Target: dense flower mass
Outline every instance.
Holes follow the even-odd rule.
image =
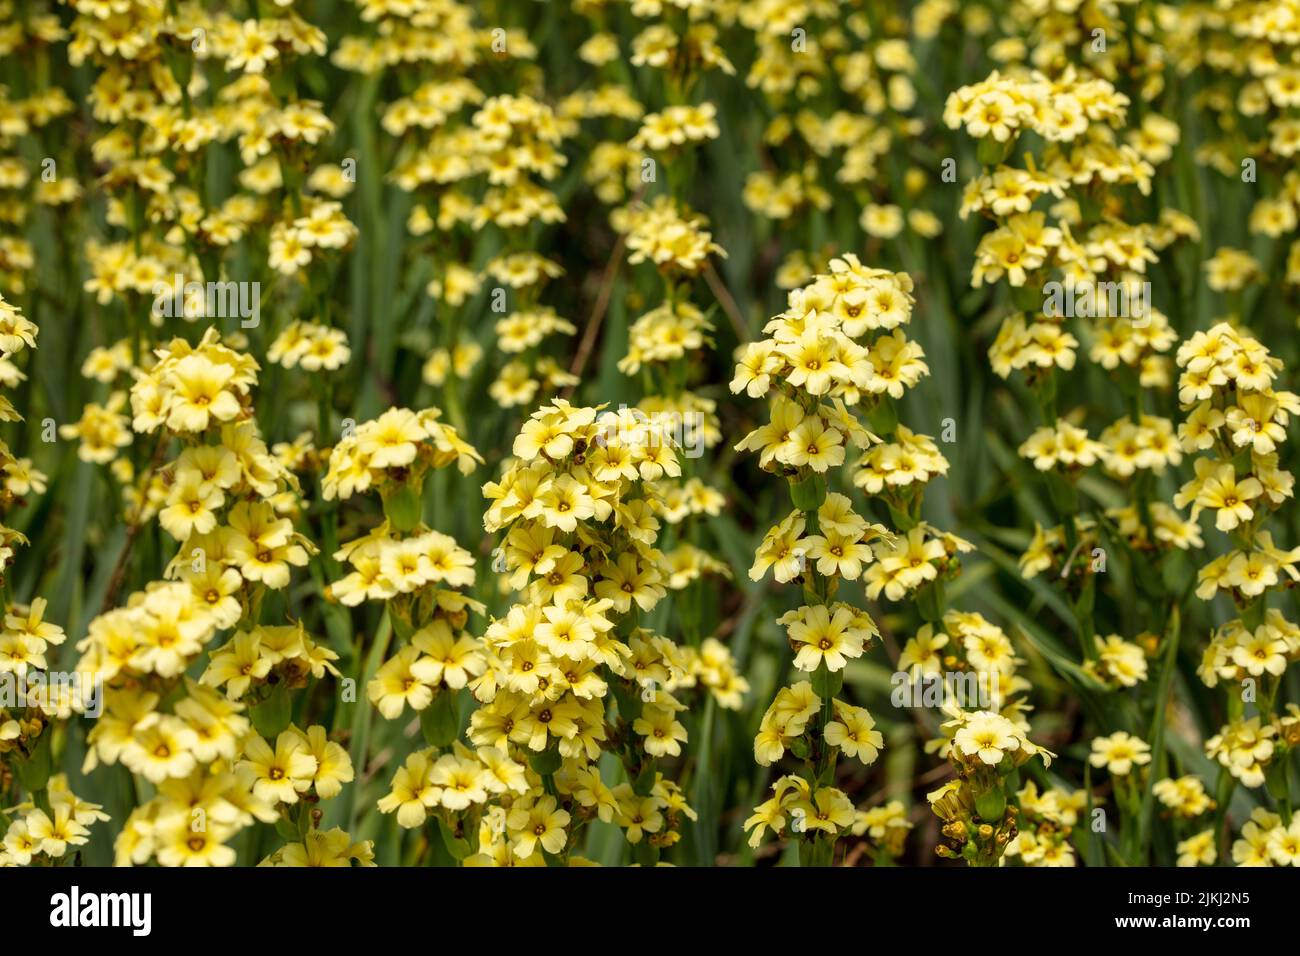
[[[1295,758],[1300,742],[1300,526],[1290,425],[1300,411],[1300,5],[1294,0],[1082,2],[1075,0],[387,0],[165,3],[160,0],[0,0],[0,866],[1295,866],[1300,857]]]

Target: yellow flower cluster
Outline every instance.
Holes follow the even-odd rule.
[[[95,690],[78,683],[51,679],[47,650],[66,642],[64,628],[44,619],[48,603],[44,597],[35,597],[28,606],[11,600],[5,585],[3,622],[0,631],[0,698],[0,757],[9,756],[17,761],[16,777],[33,798],[12,808],[0,844],[0,865],[30,865],[36,857],[46,864],[64,857],[89,840],[89,825],[109,819],[99,805],[81,800],[69,790],[65,774],[51,774],[54,722],[87,711],[96,696]],[[29,493],[44,491],[46,475],[31,467],[30,459],[14,457],[6,441],[0,438],[0,520]],[[21,352],[35,348],[38,328],[0,295],[0,356],[6,385],[24,377],[12,362]],[[7,584],[18,546],[27,544],[26,536],[0,523],[0,584]],[[8,398],[0,394],[0,423],[23,420]]]
[[[1294,477],[1278,465],[1279,446],[1285,439],[1289,416],[1299,408],[1295,394],[1272,387],[1283,366],[1258,340],[1224,322],[1193,336],[1178,350],[1179,396],[1188,417],[1178,432],[1187,451],[1205,453],[1195,460],[1195,477],[1181,487],[1175,502],[1191,505],[1193,514],[1212,510],[1217,529],[1230,535],[1233,547],[1199,569],[1197,595],[1206,601],[1223,591],[1231,596],[1240,616],[1215,629],[1197,672],[1208,686],[1226,686],[1230,721],[1205,743],[1206,753],[1245,787],[1264,786],[1279,750],[1285,754],[1295,736],[1295,719],[1276,709],[1276,693],[1288,665],[1300,658],[1300,631],[1279,608],[1267,606],[1269,592],[1282,588],[1283,578],[1300,579],[1296,566],[1300,551],[1279,549],[1262,522],[1293,495]],[[1243,704],[1258,700],[1261,713],[1246,718]]]
[[[766,326],[768,338],[740,349],[732,391],[772,397],[770,423],[750,433],[735,447],[759,453],[760,467],[787,477],[795,509],[763,538],[749,577],[758,582],[770,569],[777,582],[800,582],[807,602],[776,620],[786,630],[794,667],[812,677],[780,690],[763,717],[754,745],[757,762],[770,766],[790,752],[805,763],[803,774],[782,776],[746,824],[756,848],[768,829],[802,835],[801,854],[814,862],[833,860],[836,838],[851,829],[855,814],[846,794],[832,785],[838,753],[872,763],[884,742],[869,711],[836,699],[848,661],[861,656],[879,631],[871,616],[847,602],[832,600],[841,583],[863,579],[867,597],[897,600],[920,593],[927,614],[939,618],[943,579],[956,573],[955,554],[972,546],[919,520],[922,487],[930,478],[947,471],[947,463],[931,440],[899,425],[892,403],[927,371],[919,347],[907,341],[901,328],[911,317],[911,282],[908,276],[865,267],[854,256],[831,261],[831,272],[790,293],[789,308]],[[905,533],[898,534],[857,514],[850,497],[827,488],[850,443],[865,451],[853,482],[880,499]],[[851,407],[864,404],[893,441],[885,442],[861,424]]]
[[[158,349],[149,370],[139,370],[131,394],[135,430],[159,433],[159,453],[177,441],[183,449],[171,464],[152,465],[143,482],[159,485],[158,523],[180,543],[166,576],[91,621],[87,637],[78,644],[77,676],[104,688],[104,714],[88,734],[85,770],[119,762],[157,787],[157,794],[134,809],[114,843],[118,862],[140,864],[154,858],[164,865],[230,865],[237,855],[228,843],[254,821],[278,822],[284,835],[307,841],[321,815],[308,804],[335,796],[354,775],[348,754],[317,725],[300,731],[290,723],[289,692],[336,671],[336,653],[312,640],[300,623],[272,627],[259,621],[266,594],[288,588],[293,568],[305,566],[316,549],[296,528],[298,481],[261,440],[250,411],[258,364],[208,331],[196,348],[179,338]],[[234,627],[234,637],[213,652],[198,682],[186,674],[218,632]],[[369,844],[358,844],[349,852],[362,863],[370,860]]]
[[[1083,790],[1072,791],[1050,788],[1040,793],[1037,785],[1032,780],[1015,794],[1020,811],[1017,834],[1007,845],[1004,858],[1018,861],[1027,866],[1056,867],[1076,866],[1074,850],[1069,839],[1074,828],[1078,825],[1080,813],[1086,806],[1087,795]]]
[[[944,725],[944,735],[951,738],[950,757],[958,772],[958,777],[927,795],[932,810],[943,822],[941,831],[946,840],[935,848],[941,857],[962,859],[974,866],[997,866],[1018,831],[1016,806],[1009,801],[1005,781],[1016,769],[1035,756],[1050,764],[1052,753],[1033,744],[1016,724],[1000,714],[980,710],[960,713]]]
[[[66,859],[70,853],[76,856],[76,848],[89,842],[90,825],[110,819],[100,805],[80,800],[68,787],[66,775],[60,774],[50,777],[43,789],[46,793],[46,806],[40,807],[32,800],[12,808],[13,816],[6,829],[0,847],[0,866],[29,866],[35,861],[52,865],[53,861]]]
[[[424,681],[431,657],[442,661],[442,678],[451,687],[468,686],[477,702],[466,731],[476,750],[447,739],[409,758],[380,807],[411,827],[435,813],[468,864],[535,865],[555,856],[571,862],[579,831],[594,818],[616,823],[647,861],[680,839],[680,820],[694,815],[675,784],[656,767],[659,760],[680,756],[688,733],[677,717],[686,707],[677,697],[698,683],[712,690],[724,706],[736,706],[744,687],[721,643],[713,641],[694,655],[636,623],[663,598],[671,568],[655,545],[663,507],[655,483],[681,473],[671,437],[641,416],[555,402],[533,413],[514,442],[514,455],[500,481],[486,484],[486,529],[504,533],[500,566],[521,599],[501,617],[449,667],[448,652],[428,654],[429,636],[418,632],[411,641],[422,654],[393,685]],[[595,765],[604,751],[617,755],[628,781],[609,787]]]
[[[712,254],[725,255],[725,251],[712,238],[706,218],[687,209],[678,207],[670,198],[660,196],[650,204],[638,203],[615,211],[611,221],[618,231],[627,233],[630,264],[649,262],[661,269],[691,274],[699,272]]]
[[[1295,237],[1300,200],[1300,177],[1291,166],[1300,144],[1300,123],[1293,110],[1300,101],[1300,69],[1295,65],[1300,36],[1294,25],[1300,10],[1295,0],[1249,0],[1219,11],[1211,4],[1195,4],[1178,17],[1167,18],[1169,56],[1181,74],[1210,79],[1215,92],[1204,100],[1204,106],[1214,117],[1210,136],[1196,148],[1195,160],[1228,178],[1267,183],[1250,211],[1246,226],[1251,234],[1277,240],[1290,238],[1284,265],[1276,278],[1292,288],[1300,283],[1300,239]],[[1266,266],[1248,251],[1222,245],[1206,264],[1207,280],[1212,288],[1235,291],[1268,280]],[[1259,131],[1247,141],[1243,120],[1256,125]],[[1271,182],[1263,173],[1271,167],[1282,174]]]

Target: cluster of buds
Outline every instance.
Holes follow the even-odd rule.
[[[957,777],[927,796],[931,809],[943,822],[941,829],[945,841],[935,848],[941,858],[962,859],[972,866],[998,866],[1010,843],[1017,837],[1019,811],[1013,800],[1019,767],[1037,756],[1049,765],[1053,754],[1031,743],[1021,728],[1005,717],[989,711],[962,712],[943,726],[944,735],[951,739],[949,755]]]

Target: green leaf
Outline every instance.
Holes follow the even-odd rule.
[[[790,493],[793,504],[798,509],[805,512],[816,511],[825,500],[827,492],[827,485],[825,476],[811,471],[805,478],[790,484]]]
[[[999,781],[998,785],[993,787],[976,797],[976,810],[979,817],[985,822],[995,825],[1001,822],[1006,809],[1006,796]]]
[[[462,861],[472,854],[472,849],[468,841],[463,837],[456,837],[446,822],[440,817],[436,817],[437,825],[443,843],[447,850],[457,862]]]
[[[430,705],[420,712],[420,725],[425,741],[434,747],[443,748],[448,747],[457,738],[459,729],[459,709],[458,692],[443,687],[435,696]]]
[[[292,704],[284,683],[275,684],[266,700],[250,708],[250,715],[257,732],[263,737],[273,742],[275,738],[289,726],[291,719]]]
[[[944,584],[942,578],[937,579],[919,590],[916,597],[917,608],[923,620],[932,623],[939,623],[942,619],[945,605],[944,594]]]
[[[288,843],[297,842],[299,838],[296,826],[292,820],[282,817],[275,822],[275,832],[284,840]]]
[[[35,795],[46,788],[51,774],[52,765],[51,752],[54,730],[53,726],[47,726],[39,736],[32,751],[26,759],[17,762],[15,770],[19,782],[29,795]]]
[[[1139,818],[1138,847],[1141,860],[1145,861],[1149,845],[1151,823],[1154,810],[1153,787],[1158,776],[1163,774],[1162,766],[1165,752],[1165,731],[1168,709],[1168,698],[1176,667],[1181,629],[1180,609],[1176,604],[1171,607],[1165,634],[1165,651],[1157,684],[1152,722],[1147,738],[1151,746],[1151,761],[1142,798]]]
[[[868,413],[868,422],[872,430],[879,437],[887,439],[893,436],[897,429],[899,422],[897,410],[894,401],[887,396],[882,396],[880,403]]]
[[[530,757],[530,765],[535,772],[543,776],[549,776],[558,771],[562,763],[562,758],[556,745],[552,744],[547,749],[535,754]]]
[[[844,677],[844,670],[834,671],[829,671],[824,663],[813,672],[811,683],[814,691],[823,702],[835,697],[842,688]]]
[[[422,520],[421,482],[407,481],[396,492],[384,500],[385,514],[397,532],[408,532],[414,529]]]
[[[1010,136],[1004,141],[999,141],[991,136],[985,136],[979,140],[977,148],[977,159],[982,165],[991,167],[999,165],[1010,155],[1016,141],[1016,137]]]

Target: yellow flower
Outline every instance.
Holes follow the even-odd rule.
[[[1112,775],[1123,776],[1130,774],[1134,768],[1146,765],[1151,761],[1150,748],[1148,744],[1124,731],[1117,731],[1109,736],[1095,738],[1091,745],[1092,752],[1088,761],[1095,767],[1105,767]]]
[[[681,752],[681,742],[685,742],[687,735],[685,728],[675,719],[672,709],[651,705],[642,708],[641,715],[633,723],[633,731],[645,738],[645,748],[647,753],[653,756],[679,756]]]
[[[470,678],[482,673],[487,665],[486,659],[479,649],[479,642],[468,634],[455,635],[445,619],[436,619],[411,637],[411,645],[424,654],[411,665],[411,673],[430,687],[435,687],[441,683],[452,689],[464,687]]]
[[[875,722],[869,712],[863,708],[852,707],[837,700],[834,705],[835,719],[825,726],[825,740],[828,745],[840,748],[846,755],[861,760],[865,765],[875,761],[883,744],[883,737],[879,731],[874,730]]]
[[[230,387],[237,371],[228,365],[214,363],[202,355],[192,354],[180,359],[173,367],[168,378],[168,383],[173,390],[167,417],[167,427],[179,432],[200,432],[206,430],[212,421],[225,422],[236,418],[241,412],[240,402]]]
[[[843,464],[845,453],[841,432],[833,428],[828,428],[820,417],[813,416],[805,419],[790,435],[788,463],[797,467],[807,467],[818,473],[824,473],[831,467]]]
[[[1200,832],[1177,844],[1177,867],[1194,867],[1200,865],[1212,866],[1217,859],[1216,836],[1214,829],[1209,829]]]
[[[825,576],[838,575],[847,580],[855,580],[861,575],[863,566],[874,558],[870,545],[861,540],[861,532],[856,530],[847,534],[828,528],[825,535],[810,535],[801,540],[809,557],[816,560],[817,572]]]
[[[431,782],[432,763],[429,756],[432,751],[417,751],[408,756],[403,766],[398,769],[393,779],[390,792],[378,801],[378,809],[383,813],[397,812],[397,821],[402,828],[411,829],[422,825],[430,808],[437,806],[440,796],[440,789]]]
[[[261,680],[268,675],[274,662],[273,658],[262,653],[260,635],[256,632],[240,631],[225,645],[212,653],[208,666],[199,680],[202,684],[218,687],[225,685],[227,696],[236,701],[246,693],[253,680]]]
[[[831,787],[822,787],[817,790],[810,800],[807,794],[801,794],[784,804],[783,809],[796,821],[795,826],[797,832],[823,831],[834,836],[840,831],[851,827],[856,816],[853,805],[842,791]]]
[[[768,568],[773,566],[775,579],[784,584],[804,572],[804,551],[797,544],[806,524],[801,513],[796,511],[791,513],[781,524],[770,529],[757,551],[755,561],[749,572],[750,580],[760,581]]]
[[[1261,495],[1264,488],[1254,476],[1239,481],[1231,464],[1222,464],[1205,480],[1195,498],[1193,510],[1193,518],[1203,508],[1216,509],[1216,527],[1221,531],[1230,531],[1236,528],[1243,522],[1250,521],[1255,513],[1249,502]]]
[[[570,821],[570,815],[562,809],[557,809],[556,798],[546,795],[527,805],[518,805],[511,809],[507,817],[507,826],[512,838],[512,849],[519,858],[529,858],[539,847],[547,853],[557,854],[562,851],[567,841],[566,828]]]
[[[316,768],[312,777],[312,785],[320,798],[329,799],[340,794],[343,784],[354,780],[354,770],[348,753],[338,743],[328,740],[326,729],[322,726],[312,726],[303,732],[292,726],[289,731],[295,733],[302,742],[305,749],[316,761]]]
[[[243,758],[237,766],[250,770],[254,780],[252,791],[257,797],[272,803],[297,803],[301,795],[310,789],[318,769],[317,757],[313,756],[300,732],[286,730],[278,736],[274,750],[260,736],[254,735],[244,744]]]
[[[856,626],[855,611],[841,604],[832,610],[824,605],[802,607],[779,618],[777,623],[787,627],[791,643],[798,646],[794,662],[796,667],[806,672],[813,672],[823,665],[831,672],[842,670],[847,665],[847,659],[862,656],[867,635]]]
[[[971,761],[977,760],[987,766],[998,766],[1006,755],[1020,750],[1025,741],[1022,733],[1006,718],[998,714],[982,711],[968,715],[953,738],[953,746],[957,753]]]
[[[406,704],[419,711],[429,706],[433,699],[433,689],[416,674],[416,665],[420,657],[420,650],[409,644],[381,666],[367,686],[367,697],[386,719],[396,719]]]
[[[185,541],[193,534],[207,534],[215,528],[217,523],[216,511],[224,505],[225,497],[220,488],[213,484],[209,484],[196,477],[188,476],[174,484],[169,495],[169,505],[158,514],[159,522],[166,531],[179,541]]]
[[[158,863],[168,867],[195,866],[233,866],[237,858],[236,851],[223,843],[233,835],[234,828],[209,819],[202,828],[196,829],[187,814],[181,814],[155,828],[154,838]]]

